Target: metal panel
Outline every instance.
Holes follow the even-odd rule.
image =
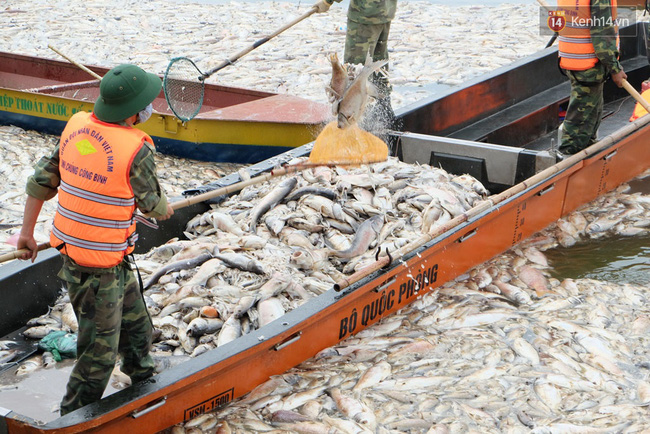
[[[516,180],[518,164],[523,149],[504,146],[436,136],[430,136],[412,133],[406,133],[401,136],[401,150],[404,161],[411,163],[429,164],[432,152],[440,152],[444,153],[484,159],[487,170],[488,181],[495,184],[514,185]],[[554,159],[547,154],[537,154],[535,164],[539,163],[538,171],[554,163]]]
[[[47,312],[48,306],[53,304],[59,294],[61,286],[57,274],[61,266],[61,260],[58,253],[55,249],[51,249],[40,252],[34,264],[29,261],[15,260],[0,267],[0,314],[0,336],[4,336],[25,325],[26,319],[32,318]]]
[[[632,134],[608,149],[584,161],[584,167],[569,178],[569,189],[573,194],[564,200],[563,214],[571,212],[584,203],[594,199],[604,193],[613,189],[622,183],[635,177],[648,168],[648,161],[650,161],[650,148],[645,131],[641,130]]]

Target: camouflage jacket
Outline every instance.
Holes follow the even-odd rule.
[[[134,158],[130,173],[130,183],[133,190],[138,209],[149,216],[154,218],[166,215],[167,209],[167,200],[157,180],[153,151],[146,144],[140,150]],[[54,197],[57,193],[60,182],[59,161],[59,145],[57,144],[50,156],[43,156],[36,165],[34,174],[27,179],[26,194],[41,200],[48,200]]]
[[[599,26],[592,26],[590,31],[592,41],[596,55],[602,64],[611,72],[616,73],[622,69],[618,59],[619,55],[619,51],[617,47],[617,29],[612,25],[607,24],[612,23],[611,4],[610,0],[591,0],[591,14],[593,23],[605,23],[605,25]]]
[[[355,22],[368,25],[383,24],[390,22],[394,18],[396,11],[397,0],[350,0],[350,3],[347,15],[348,19]],[[334,0],[339,2],[342,0]]]

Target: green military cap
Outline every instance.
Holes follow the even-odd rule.
[[[159,95],[162,85],[162,81],[157,75],[146,72],[137,66],[129,64],[122,64],[110,70],[102,79],[100,85],[100,95],[95,103],[94,112],[98,119],[107,122],[118,122],[135,115],[149,104]]]

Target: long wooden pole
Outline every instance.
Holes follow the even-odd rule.
[[[229,194],[241,190],[246,187],[264,182],[276,177],[299,172],[313,167],[322,166],[328,166],[321,164],[311,164],[307,163],[303,164],[286,165],[262,175],[246,180],[193,196],[171,203],[172,209],[177,210],[183,208],[221,196]],[[20,249],[12,252],[0,255],[0,263],[19,258],[24,254],[32,252],[28,249]],[[38,251],[44,250],[51,247],[50,242],[38,245]],[[359,163],[348,163],[336,164],[334,163],[329,166],[357,165]]]
[[[100,80],[103,78],[85,66],[77,62],[65,55],[61,53],[61,52],[51,45],[48,45],[48,49],[49,48],[67,60],[71,63],[83,70],[97,79]]]
[[[267,42],[276,36],[310,16],[319,11],[318,8],[315,4],[305,13],[282,27],[271,34],[258,40],[251,45],[234,55],[224,61],[204,74],[204,78],[208,78],[216,72],[232,64],[246,54]]]
[[[308,168],[309,166],[296,165],[282,167],[269,173],[214,190],[171,203],[172,209],[177,210],[183,208],[217,197],[241,190],[246,187],[264,182],[274,177],[281,176],[289,173],[293,173]],[[24,254],[32,252],[28,249],[20,249],[12,252],[0,255],[0,263],[19,258]],[[51,247],[50,242],[38,244],[38,251],[44,250]]]
[[[650,113],[650,105],[636,90],[628,81],[624,79],[623,82],[623,86],[628,93],[649,113]]]

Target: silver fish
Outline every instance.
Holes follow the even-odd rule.
[[[16,349],[12,349],[10,350],[1,350],[0,353],[0,365],[3,365],[10,362],[18,355],[19,351]]]
[[[293,177],[283,181],[267,194],[250,212],[250,231],[256,234],[257,225],[260,218],[262,216],[268,211],[283,200],[293,189],[297,183],[297,178]]]
[[[17,370],[15,374],[19,376],[26,375],[42,367],[43,367],[43,359],[41,355],[37,355],[21,363]]]
[[[372,243],[377,239],[384,224],[384,215],[375,215],[362,223],[359,227],[350,247],[346,250],[342,251],[331,250],[330,254],[337,257],[348,259],[353,258],[366,252]]]
[[[347,88],[340,99],[334,103],[333,111],[337,116],[338,128],[346,128],[353,124],[358,123],[364,112],[368,101],[368,95],[377,97],[378,93],[374,85],[368,83],[369,76],[380,68],[388,63],[388,60],[382,60],[375,62],[371,62],[370,56],[361,72]]]
[[[264,325],[268,324],[284,315],[285,309],[279,299],[275,297],[271,297],[264,300],[259,303],[257,308],[259,313],[259,327],[263,327]]]
[[[240,320],[233,315],[231,315],[224,323],[220,331],[215,343],[219,346],[223,345],[234,340],[240,336],[242,332]]]
[[[156,284],[161,277],[170,272],[187,269],[191,269],[200,265],[214,257],[212,254],[207,252],[190,259],[183,259],[166,265],[157,270],[147,281],[144,285],[145,290]]]
[[[207,334],[212,334],[219,330],[223,325],[223,320],[216,318],[203,318],[199,317],[194,319],[188,324],[187,331],[187,336],[198,337]]]
[[[33,339],[41,339],[49,334],[50,332],[60,330],[58,327],[52,327],[48,325],[38,326],[31,327],[23,331],[23,335],[28,338]]]
[[[210,277],[215,275],[224,271],[223,261],[217,258],[211,258],[204,262],[199,268],[194,276],[188,281],[187,285],[193,286],[194,285],[199,285],[204,286]]]
[[[214,228],[240,236],[244,234],[243,230],[241,229],[229,214],[214,211],[208,215],[208,219]]]
[[[264,268],[262,266],[259,262],[245,255],[241,254],[224,252],[225,253],[218,253],[213,256],[223,261],[227,266],[235,268],[245,271],[252,272],[258,274],[265,274]]]
[[[334,190],[317,185],[307,185],[299,188],[294,192],[287,196],[284,200],[284,202],[288,202],[297,200],[306,195],[314,195],[321,196],[327,198],[331,200],[335,200],[339,195]]]

